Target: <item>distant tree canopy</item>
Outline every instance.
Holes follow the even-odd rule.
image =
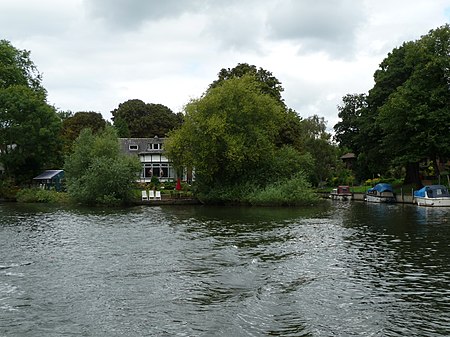
[[[78,112],[71,116],[64,119],[62,123],[61,138],[63,142],[64,152],[67,153],[70,151],[72,144],[79,135],[82,130],[86,128],[90,128],[94,134],[104,129],[106,122],[103,117],[102,114],[90,111],[92,112]]]
[[[59,167],[59,148],[60,144],[57,137],[61,126],[60,120],[56,113],[55,109],[46,102],[46,92],[41,83],[41,77],[32,61],[30,60],[28,51],[22,51],[15,48],[7,41],[1,39],[0,44],[0,162],[4,167],[6,176],[20,184],[28,181],[44,169]]]
[[[450,28],[448,24],[431,31],[416,41],[404,43],[401,47],[395,48],[383,61],[374,75],[375,84],[367,95],[348,95],[344,97],[342,106],[338,107],[339,117],[343,120],[335,125],[336,137],[341,146],[348,147],[357,153],[360,173],[362,177],[370,177],[375,174],[384,174],[387,170],[400,166],[406,168],[405,183],[420,183],[418,172],[418,163],[422,160],[429,159],[435,162],[437,158],[444,159],[450,158]]]
[[[126,137],[137,138],[150,138],[156,136],[161,137],[165,137],[169,131],[180,126],[182,122],[182,115],[173,113],[169,108],[161,104],[145,103],[138,99],[132,99],[120,104],[118,108],[112,111],[114,126],[118,131],[119,137],[128,138]]]
[[[256,66],[245,63],[239,63],[237,66],[231,69],[229,68],[222,68],[218,75],[218,79],[213,82],[210,86],[211,89],[216,87],[225,81],[234,78],[239,78],[245,76],[253,76],[256,81],[257,86],[262,93],[267,94],[271,96],[279,102],[283,102],[282,95],[281,95],[284,90],[282,86],[280,81],[269,71],[265,70],[262,68],[257,68]]]

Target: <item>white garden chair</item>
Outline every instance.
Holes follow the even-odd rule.
[[[146,200],[150,200],[148,198],[147,192],[148,191],[144,190],[142,192],[142,201]]]

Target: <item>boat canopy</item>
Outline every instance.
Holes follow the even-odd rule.
[[[425,197],[426,195],[430,198],[449,197],[450,195],[449,191],[448,190],[445,186],[441,185],[428,185],[419,190],[415,191],[414,194],[415,197]]]
[[[376,191],[380,193],[388,191],[391,192],[393,192],[393,189],[391,185],[386,183],[378,183],[380,184],[376,184],[372,189],[371,187],[368,191],[369,193],[372,192]]]

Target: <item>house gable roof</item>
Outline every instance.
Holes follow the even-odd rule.
[[[163,153],[162,145],[159,149],[154,149],[153,144],[164,144],[165,138],[153,137],[155,138],[119,138],[120,146],[122,152],[128,154],[134,154],[157,153]]]

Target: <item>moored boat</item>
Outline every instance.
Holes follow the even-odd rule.
[[[450,194],[448,190],[445,186],[441,185],[428,185],[419,190],[414,192],[414,199],[415,203],[420,206],[443,207],[450,207]]]
[[[350,191],[350,187],[348,186],[338,186],[338,187],[333,189],[331,192],[329,197],[334,200],[341,200],[345,201],[353,199],[352,198],[352,194]]]
[[[368,189],[365,196],[365,199],[367,202],[386,203],[396,202],[396,198],[393,189],[391,185],[386,183],[378,183],[380,184],[376,184],[373,188]]]

